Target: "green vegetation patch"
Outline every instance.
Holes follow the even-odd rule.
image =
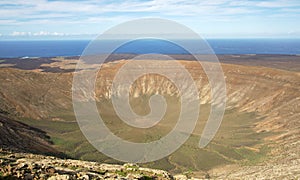
[[[119,170],[121,171],[116,171],[115,173],[123,177],[126,177],[128,173],[125,171],[123,171]]]
[[[240,155],[244,157],[247,161],[243,161],[244,165],[254,165],[261,162],[267,158],[267,153],[270,152],[270,148],[266,145],[264,145],[258,149],[259,151],[252,150],[247,148],[240,148],[236,150]]]
[[[253,130],[254,124],[260,120],[255,113],[240,112],[236,109],[226,110],[221,126],[211,143],[207,147],[200,149],[198,145],[204,127],[210,112],[210,105],[202,105],[200,111],[200,116],[195,130],[188,140],[179,149],[169,156],[157,161],[141,165],[139,166],[161,169],[173,172],[195,171],[202,170],[207,171],[215,167],[233,163],[254,164],[259,162],[267,156],[268,148],[263,139],[271,133],[257,133]],[[24,119],[23,122],[35,127],[45,130],[51,137],[51,139],[56,147],[68,156],[78,159],[120,164],[121,162],[112,159],[99,152],[85,139],[78,126],[76,121],[72,121],[73,112],[67,113],[62,111],[55,114],[56,117],[66,118],[66,121],[36,120]],[[104,100],[97,103],[101,117],[113,133],[123,139],[138,143],[145,142],[151,142],[159,139],[169,133],[174,127],[178,119],[180,110],[180,103],[178,99],[174,97],[168,97],[166,100],[168,104],[167,112],[161,121],[154,127],[146,129],[139,129],[131,127],[120,120],[117,116],[110,101]],[[131,104],[132,108],[139,114],[144,115],[149,112],[147,108],[143,109],[143,106],[148,107],[148,97],[144,97],[140,100],[136,99],[132,99]]]
[[[145,175],[140,178],[142,180],[153,180],[155,178],[153,178]]]

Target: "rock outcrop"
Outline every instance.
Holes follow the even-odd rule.
[[[0,150],[0,179],[4,178],[9,179],[24,179],[28,180],[33,179],[64,180],[79,179],[85,180],[94,179],[135,179],[144,180],[155,179],[160,180],[164,179],[168,180],[173,178],[168,172],[161,170],[152,169],[139,167],[138,165],[134,164],[115,165],[84,161],[68,159],[60,159],[55,157],[23,153],[13,153],[6,151]]]

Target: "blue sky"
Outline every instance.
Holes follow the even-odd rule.
[[[257,38],[261,37],[272,38],[300,38],[300,0],[87,0],[83,1],[75,0],[0,0],[0,39],[45,39],[50,38],[61,39],[76,38],[87,39],[92,38],[113,26],[126,21],[144,17],[164,18],[177,21],[191,28],[205,38]]]

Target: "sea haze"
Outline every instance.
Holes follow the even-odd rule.
[[[67,56],[80,56],[90,42],[89,40],[59,40],[55,41],[0,41],[0,57],[5,58],[28,57],[44,57]],[[300,54],[300,39],[208,39],[208,43],[216,54],[275,54],[296,55]],[[136,41],[126,44],[116,50],[115,53],[121,53],[144,54],[149,53],[172,54],[187,54],[188,52],[184,49],[178,46],[168,42],[160,40],[136,40]],[[97,51],[100,53],[107,53],[104,47],[100,47]],[[195,46],[193,40],[184,40],[188,41],[190,46]],[[112,41],[106,41],[108,44],[116,42],[116,40]]]

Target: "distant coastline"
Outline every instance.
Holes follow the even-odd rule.
[[[49,72],[74,72],[76,68],[72,65],[76,65],[80,57],[81,56],[70,56],[66,57],[36,57],[32,58],[28,57],[24,58],[6,58],[0,57],[0,68],[15,68],[25,70],[35,70],[40,69],[40,71]],[[241,55],[234,54],[230,55],[216,55],[221,63],[230,64],[244,65],[255,66],[260,66],[278,69],[299,72],[300,70],[300,56],[296,55],[283,55],[261,54],[253,55],[255,54]],[[133,54],[113,54],[108,57],[105,62],[109,62],[123,60],[132,59],[137,55]],[[196,59],[191,55],[169,55],[172,59],[181,60],[191,61]],[[73,68],[69,66],[66,70],[57,65],[61,63],[62,67],[69,63]],[[94,62],[88,62],[95,64],[100,63],[96,61]],[[49,66],[54,62],[55,67]]]
[[[52,40],[30,41],[0,41],[0,58],[21,58],[44,57],[55,57],[60,56],[64,57],[75,56],[80,56],[90,42],[89,40]],[[208,39],[207,41],[216,55],[254,55],[258,54],[275,55],[295,55],[299,56],[300,52],[300,39]],[[169,43],[153,40],[155,41],[140,41],[126,45],[116,50],[116,54],[145,54],[149,53],[172,54],[179,54],[183,55],[188,54],[185,50],[180,47],[168,44]],[[100,48],[100,53],[107,53],[104,46]],[[193,45],[193,40],[185,40],[189,42],[192,47]],[[107,43],[111,43],[108,40]]]

